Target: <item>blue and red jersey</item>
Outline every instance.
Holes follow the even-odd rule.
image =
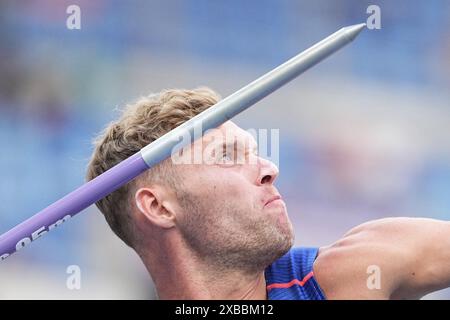
[[[322,300],[326,299],[314,276],[313,265],[318,253],[318,248],[292,248],[283,256],[266,268],[265,273],[267,294],[269,300]]]

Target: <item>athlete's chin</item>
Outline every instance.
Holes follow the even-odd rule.
[[[280,251],[283,251],[283,255],[285,253],[293,246],[295,238],[295,235],[293,227],[289,219],[288,218],[284,220],[276,222],[277,226],[276,227],[278,235],[276,241],[279,245]]]
[[[285,254],[291,249],[294,244],[294,235],[289,228],[281,233],[280,232],[280,237],[278,237],[277,242],[274,246],[273,254],[274,254],[272,262],[279,258]]]
[[[284,226],[283,231],[284,236],[286,245],[287,248],[291,248],[293,246],[295,238],[295,235],[292,224],[289,222]]]
[[[281,233],[282,233],[285,238],[292,239],[292,243],[294,238],[294,233],[293,226],[289,218],[286,210],[285,209],[280,211],[279,215],[277,215],[275,223],[280,232]]]

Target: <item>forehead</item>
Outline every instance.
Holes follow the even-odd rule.
[[[256,143],[254,137],[248,132],[244,130],[231,121],[228,121],[223,124],[217,128],[207,132],[202,138],[202,143],[209,143],[217,140],[217,136],[221,136],[221,137],[229,139],[233,139],[236,141],[249,141],[254,144]]]

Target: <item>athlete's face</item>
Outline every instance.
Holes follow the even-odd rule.
[[[183,152],[184,159],[197,157],[197,164],[179,164],[177,170],[182,182],[176,192],[180,211],[177,215],[177,226],[186,242],[199,256],[225,268],[246,268],[251,271],[265,267],[289,250],[293,243],[293,229],[287,214],[286,206],[274,184],[279,173],[277,167],[271,162],[256,155],[258,148],[252,135],[238,127],[233,122],[228,121],[217,129],[203,136]]]

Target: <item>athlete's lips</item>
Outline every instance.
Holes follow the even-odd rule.
[[[276,196],[273,196],[266,202],[264,206],[265,206],[274,201],[282,199],[283,198],[279,195],[274,195]]]

